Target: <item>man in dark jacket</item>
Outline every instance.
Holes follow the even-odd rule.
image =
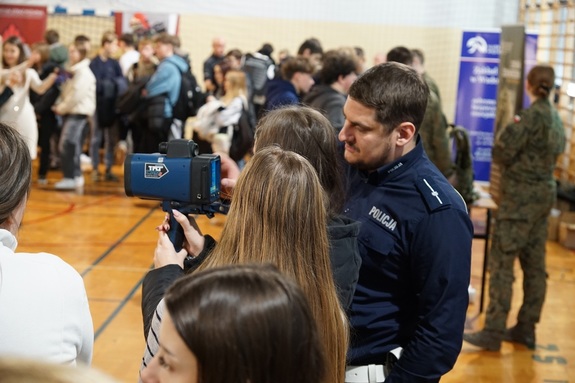
[[[303,102],[308,105],[319,111],[326,116],[334,128],[339,132],[343,126],[344,122],[343,107],[344,106],[349,88],[355,80],[360,69],[359,62],[356,57],[349,52],[343,50],[333,50],[326,52],[323,58],[323,64],[320,73],[320,84],[315,85],[308,94],[304,97]]]
[[[285,61],[281,68],[281,78],[269,81],[266,97],[265,111],[268,111],[283,106],[300,103],[300,94],[306,94],[314,84],[313,75],[314,69],[308,59],[299,57],[297,58],[290,58]]]
[[[114,153],[117,137],[117,131],[115,106],[117,98],[127,87],[127,82],[123,75],[118,61],[113,58],[118,47],[118,39],[115,33],[109,31],[102,34],[101,45],[98,55],[90,63],[90,68],[97,80],[96,85],[96,112],[94,116],[91,136],[90,153],[93,168],[92,177],[94,181],[101,181],[101,176],[98,170],[100,159],[100,146],[104,139],[105,158],[104,156],[105,170],[104,181],[119,181],[118,177],[111,172],[114,161]]]
[[[226,43],[222,37],[215,37],[212,41],[212,54],[207,58],[203,64],[204,82],[206,92],[210,94],[214,94],[217,89],[217,85],[214,78],[214,69],[215,65],[223,61]]]
[[[469,282],[473,228],[463,200],[425,154],[418,132],[424,117],[429,92],[426,84],[414,70],[403,64],[391,62],[373,67],[361,75],[352,85],[344,109],[346,120],[338,138],[344,144],[344,157],[349,166],[347,170],[348,199],[344,208],[344,215],[361,223],[358,242],[362,263],[349,317],[353,332],[348,358],[349,363],[346,382],[422,382],[429,383],[436,382],[453,367],[461,348],[468,301],[467,287]]]

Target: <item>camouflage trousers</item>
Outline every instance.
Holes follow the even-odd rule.
[[[490,279],[489,286],[489,304],[486,314],[485,328],[490,330],[504,331],[511,304],[514,275],[514,261],[518,257],[523,273],[523,302],[517,317],[518,322],[533,325],[539,321],[546,292],[546,282],[545,247],[547,236],[547,216],[550,209],[546,207],[540,210],[541,214],[533,215],[526,219],[511,219],[507,217],[496,221],[494,229],[491,250],[489,256]]]

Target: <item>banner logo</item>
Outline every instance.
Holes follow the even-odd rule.
[[[468,49],[468,53],[470,54],[474,54],[477,52],[481,54],[483,54],[487,53],[488,47],[488,45],[486,41],[483,37],[479,36],[476,36],[471,38],[467,41],[466,46]]]

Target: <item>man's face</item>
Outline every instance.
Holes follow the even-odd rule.
[[[348,94],[349,90],[349,89],[358,76],[355,72],[352,72],[347,75],[340,78],[340,82],[345,94]]]
[[[338,135],[338,139],[345,144],[345,149],[344,156],[346,161],[353,166],[366,171],[374,171],[380,167],[393,161],[395,152],[395,141],[398,133],[394,130],[391,134],[387,134],[384,126],[380,123],[376,121],[376,114],[374,109],[366,106],[348,97],[344,107],[344,114],[346,119],[343,127]]]
[[[71,44],[68,49],[68,53],[69,59],[70,64],[73,65],[81,61],[81,56],[78,50],[74,44]]]
[[[103,46],[107,56],[110,57],[114,55],[118,49],[118,40],[114,40],[110,42],[103,45],[105,46]]]
[[[224,56],[225,46],[225,42],[221,40],[214,40],[212,43],[213,54],[218,57],[220,57]]]
[[[303,94],[307,93],[315,83],[313,78],[311,74],[302,72],[296,72],[293,77],[292,81],[298,93]]]
[[[168,57],[172,54],[173,50],[172,46],[170,44],[166,44],[159,42],[157,42],[154,47],[156,57],[160,60],[162,60]]]
[[[140,55],[147,61],[149,61],[152,57],[154,54],[154,48],[152,44],[145,44],[140,47]]]
[[[416,71],[419,75],[422,75],[424,73],[424,69],[423,65],[420,60],[418,56],[414,55],[413,59],[412,66]]]

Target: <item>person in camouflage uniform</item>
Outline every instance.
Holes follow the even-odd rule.
[[[415,69],[428,86],[430,90],[426,109],[424,117],[419,129],[419,134],[423,144],[424,150],[429,158],[447,179],[452,183],[455,170],[455,165],[451,160],[451,152],[449,148],[449,140],[447,132],[447,119],[443,113],[437,84],[429,76],[424,76],[423,59],[423,53],[419,50],[411,50],[402,46],[398,46],[388,51],[386,58],[387,62],[398,62],[410,66]]]
[[[492,351],[500,350],[502,340],[524,344],[533,350],[535,346],[535,324],[539,321],[545,297],[546,286],[545,248],[547,233],[547,218],[556,198],[556,186],[553,173],[558,156],[564,151],[565,135],[561,119],[549,100],[549,95],[554,83],[554,71],[550,66],[537,65],[529,73],[527,79],[527,89],[533,104],[515,117],[514,121],[497,134],[492,153],[494,162],[501,166],[502,174],[500,189],[501,199],[494,232],[489,262],[490,269],[489,300],[484,329],[478,332],[464,335],[464,340],[478,347]],[[518,314],[516,326],[506,330],[506,322],[511,303],[514,261],[518,256],[523,272],[523,303]]]
[[[427,106],[425,113],[424,118],[419,130],[425,152],[434,164],[448,180],[454,175],[455,169],[455,165],[451,159],[451,151],[449,147],[449,140],[447,132],[448,124],[445,116],[442,111],[441,103],[439,97],[430,89]]]
[[[441,100],[439,88],[436,82],[429,74],[425,69],[424,63],[425,61],[424,55],[422,50],[418,49],[411,49],[411,51],[413,58],[412,66],[422,77],[428,86],[431,92],[435,93],[438,99]]]

